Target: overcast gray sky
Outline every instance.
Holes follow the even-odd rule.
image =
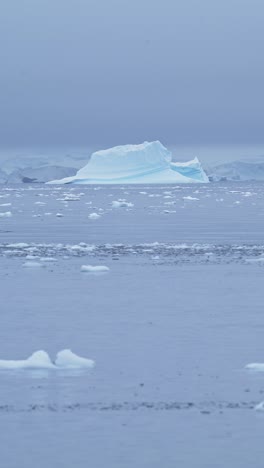
[[[159,139],[166,144],[197,144],[264,143],[264,62],[263,58],[264,40],[264,0],[50,0],[0,0],[0,146],[8,146],[120,144]]]

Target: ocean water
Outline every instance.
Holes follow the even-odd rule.
[[[36,350],[45,349],[53,359],[59,350],[70,347],[76,354],[96,360],[96,367],[90,370],[54,371],[40,370],[0,371],[0,462],[4,468],[90,467],[125,468],[176,468],[247,467],[262,468],[264,455],[263,440],[264,414],[253,409],[264,399],[264,374],[250,372],[244,368],[250,362],[264,362],[263,330],[264,274],[264,184],[249,182],[184,186],[62,187],[36,185],[4,186],[0,189],[0,272],[1,298],[0,359],[24,359]],[[82,265],[107,266],[110,271],[96,274],[81,272]],[[124,200],[134,206],[115,208],[112,201]],[[92,212],[101,216],[96,219],[88,218]],[[34,267],[24,265],[32,261],[39,265]]]

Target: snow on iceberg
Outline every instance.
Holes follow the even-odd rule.
[[[81,357],[75,354],[69,349],[65,349],[57,353],[56,357],[55,362],[52,362],[47,352],[42,350],[34,352],[30,357],[24,360],[0,360],[0,370],[9,370],[32,369],[51,369],[55,370],[62,369],[66,370],[76,368],[74,369],[90,368],[94,367],[95,363],[93,360]]]
[[[158,141],[147,142],[137,145],[127,145],[119,146],[93,153],[87,165],[80,169],[75,176],[47,182],[51,184],[122,184],[127,183],[131,184],[154,183],[181,183],[208,182],[208,179],[201,167],[200,162],[196,159],[188,163],[177,164],[172,162],[172,157],[171,152],[167,149]]]

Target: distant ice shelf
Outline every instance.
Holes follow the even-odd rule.
[[[137,145],[127,145],[119,146],[93,153],[88,163],[81,169],[74,176],[48,182],[50,184],[145,184],[196,183],[208,183],[208,178],[197,158],[187,163],[172,163],[172,153],[158,141],[147,142]]]

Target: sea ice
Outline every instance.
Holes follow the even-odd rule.
[[[95,220],[101,217],[100,215],[94,212],[94,213],[89,214],[89,219]]]
[[[28,261],[24,263],[23,266],[23,267],[30,268],[37,268],[43,266],[42,264],[36,261]]]
[[[12,370],[13,369],[52,369],[56,367],[51,361],[49,355],[45,351],[41,350],[33,353],[28,359],[22,360],[0,360],[0,369]]]
[[[65,349],[59,352],[58,352],[56,357],[55,364],[57,368],[71,369],[72,368],[90,368],[94,367],[95,363],[93,360],[81,357],[75,354],[69,349]]]
[[[133,203],[129,202],[125,201],[127,200],[121,200],[121,199],[117,201],[113,201],[112,203],[112,207],[116,208],[123,207],[133,207],[134,205]]]
[[[264,402],[260,402],[260,403],[256,405],[254,409],[257,411],[264,411]]]
[[[264,372],[264,363],[251,363],[247,365],[246,364],[246,369],[262,372]]]
[[[84,272],[96,273],[97,272],[104,272],[109,271],[109,267],[101,265],[99,266],[86,265],[82,265],[81,267],[81,271]]]
[[[90,368],[94,367],[95,363],[93,360],[81,357],[75,354],[69,349],[64,349],[57,353],[56,357],[55,362],[52,362],[47,352],[42,350],[34,352],[29,358],[22,360],[0,360],[0,370],[8,370],[31,369],[50,369],[54,370],[65,369],[65,370],[74,368],[78,369],[85,368]]]
[[[12,212],[8,211],[6,212],[2,212],[0,213],[0,217],[12,217]]]

